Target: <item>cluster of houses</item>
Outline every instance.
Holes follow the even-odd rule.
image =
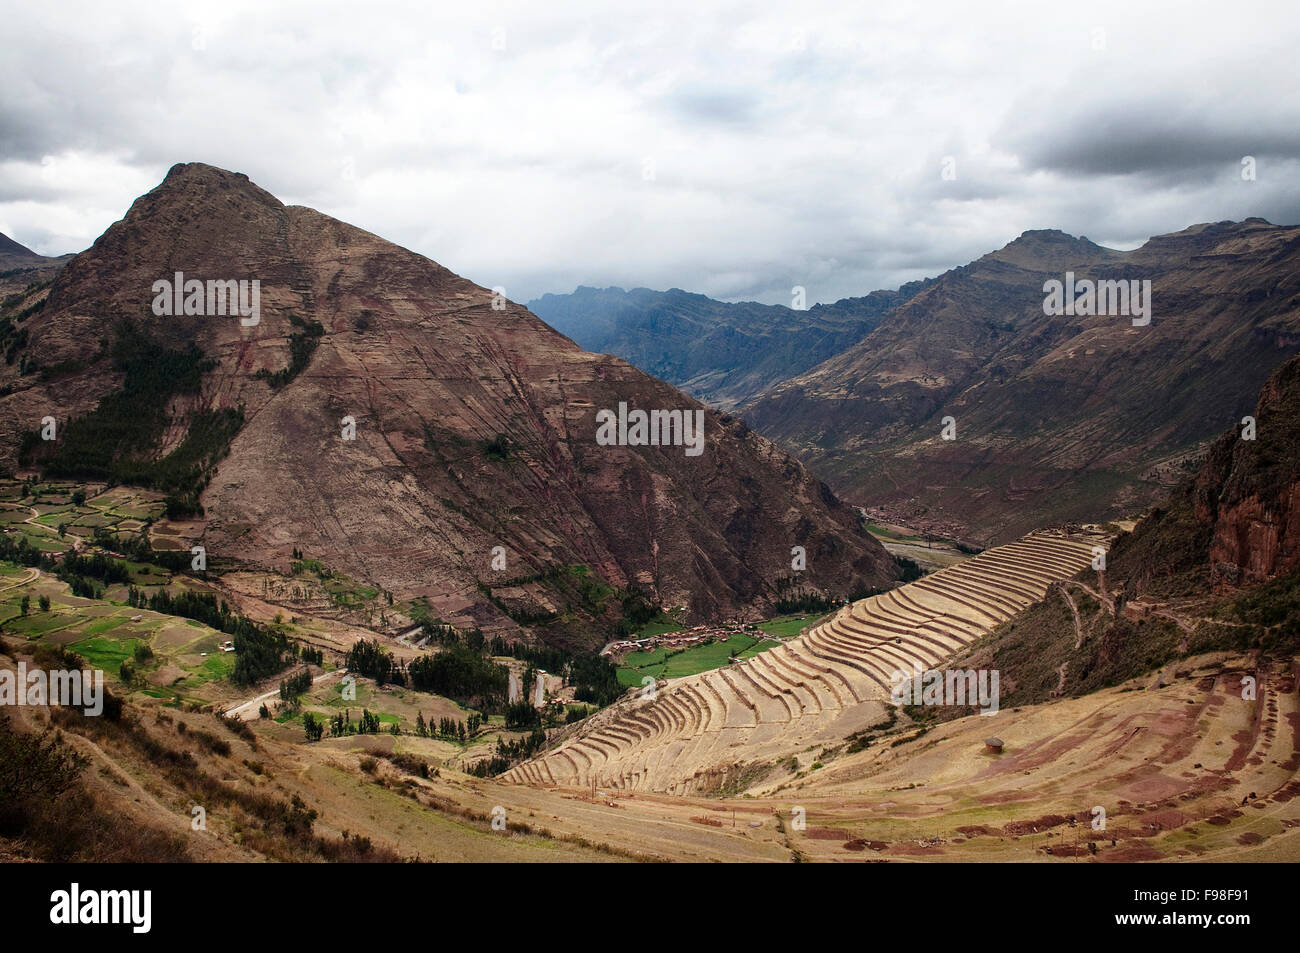
[[[634,639],[621,640],[610,643],[602,650],[602,655],[618,655],[638,651],[653,651],[658,648],[678,649],[713,641],[726,642],[730,636],[745,635],[760,639],[765,636],[757,624],[737,621],[728,621],[718,624],[700,624],[687,629]]]

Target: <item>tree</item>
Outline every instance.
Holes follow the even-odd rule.
[[[41,595],[39,598],[39,604],[41,611],[46,612],[50,611],[51,602],[48,595]]]
[[[306,712],[303,716],[303,723],[307,740],[312,742],[319,741],[323,734],[324,728],[324,724],[316,718],[314,714],[310,712]]]
[[[24,618],[29,614],[30,606],[30,595],[23,595],[20,606],[21,608],[21,614]]]

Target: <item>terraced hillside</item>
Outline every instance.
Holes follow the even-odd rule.
[[[815,745],[838,741],[877,722],[883,715],[894,671],[935,668],[961,648],[1041,598],[1053,582],[1073,575],[1090,564],[1093,547],[1105,541],[1101,536],[1040,531],[900,588],[848,605],[830,620],[780,647],[727,667],[653,687],[584,722],[550,751],[505,773],[504,780],[526,784],[581,787],[593,784],[623,790],[648,790],[684,794],[724,791],[763,766]]]

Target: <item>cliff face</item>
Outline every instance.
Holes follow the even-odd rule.
[[[1215,440],[1200,466],[1165,501],[1109,547],[1104,576],[1090,569],[1053,587],[1042,600],[980,642],[957,664],[1001,670],[1004,706],[1042,702],[1055,697],[1084,694],[1153,671],[1171,661],[1206,652],[1259,650],[1284,657],[1300,650],[1300,356],[1287,361],[1270,376],[1249,416],[1255,419],[1254,440],[1240,423]]]
[[[1197,226],[1151,240],[1137,250],[1120,252],[1054,231],[1029,231],[1002,249],[946,274],[892,312],[857,345],[740,408],[755,427],[807,461],[850,501],[883,509],[906,521],[982,541],[999,541],[1057,521],[1128,516],[1164,499],[1208,441],[1251,410],[1267,375],[1300,347],[1300,229],[1251,220]],[[1147,326],[1134,326],[1131,315],[1044,314],[1045,281],[1064,281],[1067,271],[1079,279],[1151,282],[1151,317]],[[955,440],[942,440],[944,417],[955,420]]]
[[[1167,503],[1153,510],[1132,532],[1119,538],[1112,552],[1111,566],[1116,579],[1125,580],[1131,596],[1152,587],[1157,590],[1249,587],[1288,573],[1300,565],[1300,358],[1292,358],[1270,375],[1249,415],[1254,421],[1253,434],[1242,421],[1213,442],[1199,468],[1172,493]]]
[[[1300,562],[1300,421],[1300,360],[1294,358],[1276,372],[1263,389],[1255,412],[1256,440],[1243,440],[1238,432],[1225,435],[1216,447],[1218,458],[1228,457],[1222,493],[1212,504],[1199,506],[1197,516],[1214,524],[1208,553],[1214,580],[1237,586],[1259,583],[1294,569]]]
[[[179,166],[58,276],[43,310],[26,319],[26,353],[57,374],[23,375],[13,366],[0,370],[12,392],[0,400],[0,442],[11,467],[22,435],[51,413],[69,435],[78,419],[96,421],[154,380],[149,354],[183,362],[192,344],[208,363],[160,396],[163,425],[147,447],[112,441],[108,432],[79,436],[118,473],[124,459],[210,459],[212,466],[198,484],[206,516],[201,539],[214,559],[284,569],[294,548],[403,599],[424,597],[447,622],[504,630],[532,622],[552,641],[598,645],[624,594],[636,588],[664,606],[685,605],[696,619],[765,608],[790,572],[792,546],[805,546],[809,563],[798,584],[837,595],[889,582],[894,566],[885,551],[860,529],[854,512],[769,441],[617,359],[585,352],[525,310],[409,251],[307,208],[285,206],[240,175],[193,163]],[[260,280],[260,322],[245,327],[237,316],[154,315],[152,285],[178,272],[188,279]],[[602,445],[596,441],[597,412],[630,408],[702,414],[705,441],[698,456],[679,446]],[[227,449],[213,444],[214,420],[235,430]],[[35,445],[36,466],[56,460],[60,448]],[[118,431],[131,433],[132,420],[112,420]]]

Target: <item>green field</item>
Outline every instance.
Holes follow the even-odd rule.
[[[646,624],[633,638],[641,638],[661,635],[682,630],[683,626],[669,618],[661,617]]]
[[[765,633],[781,638],[790,638],[796,636],[806,627],[814,625],[826,617],[812,613],[798,613],[790,615],[776,617],[759,624],[759,628]]]
[[[726,666],[732,656],[742,659],[747,659],[759,653],[776,647],[780,643],[767,639],[760,639],[747,635],[733,635],[725,642],[716,641],[683,649],[659,648],[652,652],[640,651],[629,654],[621,663],[617,673],[620,683],[628,687],[641,686],[643,677],[652,676],[659,679],[684,677]],[[766,634],[782,639],[792,638],[806,627],[814,624],[822,617],[804,613],[777,617],[759,624],[760,630]],[[643,635],[680,630],[680,626],[673,625],[652,632],[649,625]]]
[[[683,649],[659,648],[652,652],[634,652],[624,660],[618,671],[619,683],[629,686],[639,686],[647,675],[658,679],[683,677],[725,666],[733,653],[743,658],[776,647],[777,643],[740,635],[732,636],[725,642],[716,641]]]
[[[107,673],[116,674],[121,664],[125,659],[133,657],[136,648],[142,641],[135,638],[120,640],[98,637],[92,637],[70,644],[68,648],[85,659],[91,667],[103,670]]]

